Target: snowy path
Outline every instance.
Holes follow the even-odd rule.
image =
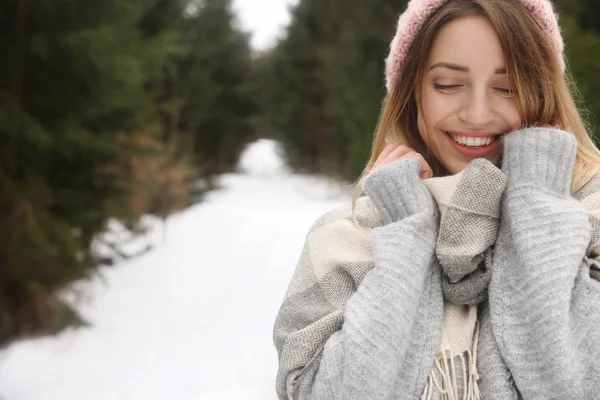
[[[105,271],[103,281],[99,279],[86,283],[88,298],[80,307],[83,314],[94,325],[88,329],[66,332],[57,337],[16,343],[0,353],[0,399],[5,400],[148,400],[160,399],[195,400],[274,400],[274,382],[277,360],[271,337],[273,321],[296,263],[306,233],[312,222],[326,210],[349,202],[348,194],[320,180],[290,175],[280,169],[270,142],[260,141],[246,155],[242,163],[251,170],[249,175],[232,174],[222,177],[223,190],[212,193],[205,202],[171,218],[168,225],[167,242],[144,256]]]

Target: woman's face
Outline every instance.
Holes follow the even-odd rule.
[[[459,18],[447,24],[439,31],[431,49],[421,85],[421,101],[418,119],[418,125],[421,136],[428,148],[450,173],[454,174],[464,169],[469,162],[476,158],[485,158],[498,165],[501,159],[502,145],[499,139],[501,135],[520,128],[522,124],[513,93],[506,70],[506,62],[497,34],[487,19],[479,16]]]

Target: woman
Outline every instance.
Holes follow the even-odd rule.
[[[386,64],[387,92],[371,155],[362,180],[352,210],[334,210],[313,225],[275,324],[274,339],[280,358],[276,390],[281,399],[568,399],[597,398],[600,388],[600,285],[595,259],[600,248],[600,154],[589,137],[569,90],[570,82],[563,60],[563,44],[552,5],[546,0],[412,0],[401,16]]]

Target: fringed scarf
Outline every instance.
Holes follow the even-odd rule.
[[[444,316],[440,343],[434,366],[431,371],[421,400],[439,399],[444,400],[476,400],[481,398],[477,382],[479,378],[476,364],[479,327],[477,317],[477,305],[486,298],[490,274],[491,248],[495,242],[499,219],[500,199],[506,183],[503,174],[491,164],[483,160],[476,160],[460,173],[449,177],[428,179],[425,183],[435,198],[440,210],[441,218],[436,253],[443,270]]]

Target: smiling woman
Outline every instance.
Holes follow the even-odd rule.
[[[483,157],[499,165],[502,146],[487,152],[455,145],[468,144],[469,137],[504,134],[522,127],[533,125],[560,127],[577,135],[579,144],[572,189],[578,189],[594,175],[599,157],[570,93],[571,77],[565,70],[562,38],[549,2],[540,0],[491,2],[430,0],[409,3],[411,7],[420,7],[416,4],[439,7],[426,18],[421,14],[407,25],[400,24],[386,64],[386,72],[388,95],[385,99],[371,158],[364,173],[368,174],[387,143],[404,144],[422,154],[436,176],[443,176],[461,171],[473,158]],[[431,126],[433,118],[438,118],[441,104],[452,105],[456,119],[453,123],[446,120],[443,126]],[[407,85],[403,82],[420,82],[420,85]],[[412,15],[410,6],[403,18]],[[416,50],[429,47],[429,52]],[[415,31],[417,22],[420,29]]]
[[[450,22],[440,30],[432,46],[423,79],[420,87],[421,105],[418,114],[418,126],[421,137],[426,146],[440,163],[452,174],[460,172],[473,159],[483,157],[498,166],[501,156],[500,136],[517,129],[523,124],[506,70],[506,61],[499,38],[489,20],[480,16],[471,16]]]
[[[571,83],[563,58],[563,43],[553,5],[547,0],[411,0],[399,21],[386,63],[386,94],[369,159],[351,208],[329,212],[312,226],[275,324],[274,339],[280,356],[277,388],[280,399],[437,399],[567,399],[596,398],[600,388],[600,343],[597,338],[600,327],[600,284],[600,153],[591,140],[569,90]]]

